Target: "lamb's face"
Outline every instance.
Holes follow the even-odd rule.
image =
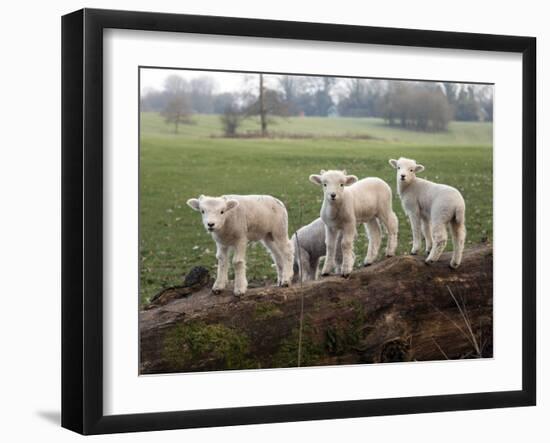
[[[321,170],[320,175],[311,175],[309,178],[312,183],[322,186],[325,200],[329,203],[338,202],[342,197],[345,187],[357,182],[358,178],[353,175],[347,175],[346,171],[328,170],[330,171]]]
[[[202,221],[205,228],[210,233],[218,231],[222,229],[229,211],[238,206],[238,201],[233,199],[227,199],[223,197],[206,197],[201,195],[198,199],[193,198],[188,200],[187,203],[191,208],[201,213]]]
[[[390,165],[396,170],[397,179],[398,183],[402,183],[406,184],[412,182],[416,177],[416,173],[420,172],[424,170],[424,166],[416,163],[416,161],[412,159],[400,158],[399,160],[391,159],[389,161]]]

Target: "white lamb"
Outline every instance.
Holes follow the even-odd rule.
[[[313,222],[298,229],[291,239],[294,245],[294,281],[308,281],[317,279],[317,273],[320,258],[326,256],[325,229],[325,225],[321,218],[317,218]],[[342,258],[340,242],[338,242],[336,252],[336,264],[337,272],[341,266]]]
[[[411,254],[417,254],[421,247],[422,235],[425,237],[427,258],[425,263],[430,264],[437,261],[444,250],[447,242],[447,224],[451,229],[453,244],[453,253],[450,263],[451,268],[456,269],[461,264],[466,234],[465,219],[465,201],[458,190],[450,186],[439,184],[417,177],[416,174],[424,170],[424,166],[411,159],[401,158],[397,160],[390,158],[389,163],[397,172],[397,188],[405,211],[409,217],[411,223],[413,238],[413,243]]]
[[[322,275],[327,275],[334,269],[337,243],[341,236],[342,263],[341,270],[342,276],[346,277],[351,273],[354,261],[353,244],[356,233],[356,225],[363,222],[369,240],[367,254],[364,260],[365,267],[372,264],[377,257],[381,243],[381,230],[379,221],[385,226],[388,233],[386,256],[394,256],[397,243],[398,221],[392,209],[392,190],[382,179],[372,177],[359,180],[355,175],[347,175],[346,171],[331,170],[327,171],[321,170],[320,175],[310,175],[310,181],[323,187],[324,197],[320,213],[325,226],[327,255],[322,270]]]
[[[201,195],[198,199],[192,198],[186,202],[192,209],[201,212],[203,225],[212,236],[216,243],[217,249],[216,257],[218,261],[217,276],[212,289],[214,293],[218,293],[226,287],[228,279],[229,254],[230,250],[234,250],[233,263],[235,274],[234,295],[242,295],[247,291],[246,266],[246,249],[249,241],[260,241],[270,252],[277,267],[278,281],[279,286],[288,286],[291,282],[293,271],[293,246],[288,237],[288,218],[287,211],[283,203],[274,197],[267,195],[227,195],[219,197],[208,197]]]

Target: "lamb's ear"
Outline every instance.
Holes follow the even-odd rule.
[[[417,173],[421,172],[425,170],[425,167],[423,165],[419,164],[417,164],[415,169],[415,173]]]
[[[187,205],[193,209],[193,210],[198,211],[200,210],[199,205],[199,199],[193,198],[188,200],[187,201]]]
[[[327,172],[323,169],[321,169],[320,174],[322,175],[326,173]]]
[[[233,199],[228,199],[226,203],[226,211],[228,211],[238,206],[239,204],[239,202],[237,200]]]
[[[397,160],[393,159],[391,159],[390,158],[389,163],[394,169],[397,169]]]
[[[342,173],[345,175],[347,175],[347,170],[345,169],[341,171],[343,172]]]
[[[353,184],[357,182],[358,180],[358,178],[354,175],[347,175],[345,184],[348,186]]]
[[[310,175],[309,178],[310,182],[315,183],[313,184],[321,185],[321,175],[317,175],[313,174],[314,175]]]

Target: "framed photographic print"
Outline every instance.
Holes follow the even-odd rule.
[[[63,163],[62,426],[84,434],[93,434],[535,405],[536,399],[536,291],[535,38],[216,17],[84,9],[62,17],[62,159]]]

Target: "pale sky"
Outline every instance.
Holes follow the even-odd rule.
[[[140,95],[149,89],[164,90],[164,82],[167,77],[171,75],[178,75],[189,81],[195,78],[206,76],[214,80],[215,86],[214,93],[229,92],[236,92],[253,89],[258,86],[258,74],[240,73],[213,71],[200,71],[180,69],[150,68],[141,68],[140,72],[141,88]],[[277,75],[264,74],[264,80],[266,87],[277,88]],[[338,86],[333,91],[333,95],[337,96],[338,90]],[[492,87],[489,92],[492,93]]]
[[[141,68],[141,93],[148,89],[152,88],[161,91],[164,87],[164,81],[168,76],[176,74],[188,80],[199,77],[207,76],[213,79],[216,85],[215,92],[233,92],[245,89],[248,81],[254,84],[257,82],[257,74],[249,74],[209,71],[196,71],[176,69],[159,69]],[[269,84],[269,80],[266,75],[266,84]]]

